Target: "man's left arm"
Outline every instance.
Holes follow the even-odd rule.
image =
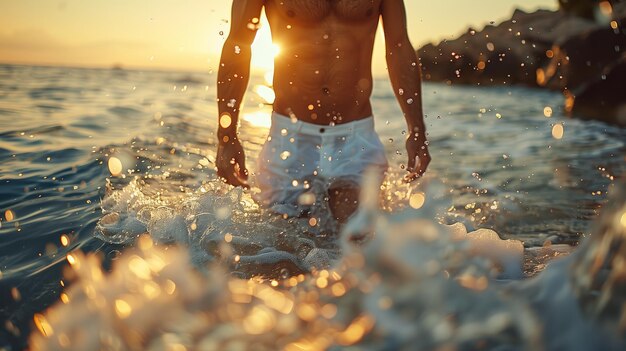
[[[389,74],[393,89],[405,117],[408,128],[406,147],[408,155],[408,171],[411,173],[408,179],[412,180],[424,174],[431,160],[429,152],[425,125],[423,116],[420,66],[414,49],[410,42],[407,31],[406,11],[403,0],[383,0],[381,6],[381,13],[386,45],[386,57]]]

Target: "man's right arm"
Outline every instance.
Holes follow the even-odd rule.
[[[251,45],[255,37],[261,13],[265,0],[233,0],[230,32],[223,46],[218,73],[217,92],[219,116],[218,130],[217,134],[218,138],[217,162],[218,175],[231,185],[247,187],[247,170],[245,166],[245,158],[242,146],[237,136],[237,126],[239,118],[239,108],[249,81],[251,53]]]

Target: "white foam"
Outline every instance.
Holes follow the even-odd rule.
[[[611,218],[598,227],[602,229],[579,252],[551,265],[535,279],[502,283],[494,266],[500,265],[506,275],[519,273],[521,243],[502,241],[494,231],[480,230],[468,233],[463,224],[445,226],[433,221],[429,200],[433,197],[426,190],[426,203],[423,209],[390,214],[369,209],[368,220],[372,228],[361,227],[373,234],[361,245],[346,244],[344,253],[330,269],[318,269],[328,264],[328,253],[289,233],[284,244],[261,236],[257,242],[270,244],[258,251],[256,256],[241,257],[241,263],[288,278],[301,263],[293,258],[303,258],[317,273],[268,284],[261,281],[230,278],[218,267],[212,267],[200,275],[187,262],[187,251],[154,246],[143,236],[136,251],[124,253],[114,264],[112,273],[104,278],[96,258],[74,257],[72,268],[80,278],[68,290],[69,304],[57,304],[41,317],[56,335],[77,335],[68,341],[74,349],[110,341],[128,348],[157,349],[177,344],[193,349],[208,346],[229,349],[233,348],[267,350],[307,347],[319,349],[355,346],[364,350],[401,349],[428,350],[446,348],[462,349],[480,346],[490,349],[619,350],[626,346],[626,339],[618,327],[619,311],[606,310],[606,306],[623,306],[622,281],[593,273],[600,264],[617,277],[624,273],[623,253],[606,249],[622,243],[626,228]],[[229,227],[228,231],[257,229],[263,234],[277,223],[255,217],[253,223],[227,220],[240,219],[237,207],[226,195],[213,194],[211,198],[187,199],[177,212],[188,225],[203,215],[209,215],[199,231],[218,233],[229,223],[243,227]],[[60,338],[33,335],[33,348],[54,350]],[[212,215],[197,210],[224,208],[223,204],[232,204],[230,214]],[[298,256],[276,249],[282,246],[295,249],[298,244],[308,247]],[[183,226],[170,224],[176,232]],[[92,308],[99,313],[82,313]]]

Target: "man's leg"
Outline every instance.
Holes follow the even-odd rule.
[[[355,182],[350,180],[340,179],[331,183],[328,190],[328,202],[330,210],[333,216],[340,224],[344,224],[357,209],[360,192],[360,186]]]

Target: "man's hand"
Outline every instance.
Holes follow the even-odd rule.
[[[407,137],[406,146],[408,157],[408,169],[409,173],[405,177],[406,182],[410,182],[422,176],[426,171],[431,159],[427,144],[426,137],[417,133],[416,133]]]
[[[237,138],[233,138],[224,143],[220,142],[218,146],[216,163],[217,169],[217,175],[227,183],[234,186],[241,186],[244,188],[250,188],[247,182],[248,178],[248,171],[245,166],[245,156],[243,148],[241,144]]]

